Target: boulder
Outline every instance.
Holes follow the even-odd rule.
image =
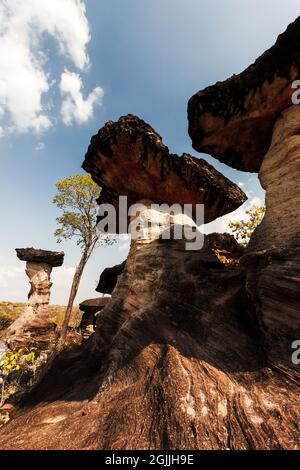
[[[164,145],[161,137],[152,127],[136,116],[128,115],[120,118],[117,122],[109,121],[92,139],[82,167],[88,172],[92,174],[94,180],[102,189],[98,203],[112,203],[118,209],[118,196],[127,196],[128,206],[147,200],[159,204],[191,204],[194,210],[196,204],[205,204],[204,218],[207,223],[238,208],[246,200],[246,196],[238,186],[231,182],[204,160],[184,154],[180,157],[169,152],[168,148]]]
[[[57,252],[39,249],[29,248],[22,249],[18,248],[16,250],[18,258],[22,261],[26,261],[38,263],[44,263],[49,265],[53,267],[58,267],[63,264],[64,256],[64,252]]]
[[[238,243],[233,235],[226,233],[212,233],[207,235],[207,243],[214,253],[222,263],[226,266],[239,266],[239,261],[245,250],[242,245]]]

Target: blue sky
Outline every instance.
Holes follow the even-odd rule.
[[[187,132],[186,108],[188,99],[198,90],[241,71],[273,44],[277,37],[300,13],[299,0],[206,0],[85,0],[14,0],[13,15],[7,15],[8,0],[0,0],[0,35],[5,41],[0,42],[0,184],[1,191],[0,272],[0,300],[25,301],[29,285],[24,272],[25,264],[17,260],[14,249],[18,247],[34,246],[49,249],[63,249],[66,253],[64,267],[54,270],[52,297],[52,303],[66,303],[72,275],[81,253],[73,242],[57,245],[54,236],[55,218],[60,214],[51,201],[55,191],[55,182],[59,179],[82,171],[80,167],[91,137],[107,121],[128,113],[136,114],[151,124],[161,135],[172,152],[197,154],[192,148]],[[94,288],[101,270],[124,260],[129,246],[126,242],[121,241],[114,247],[97,249],[86,270],[77,300],[95,296]],[[232,180],[242,185],[252,202],[255,197],[263,201],[263,194],[256,175],[235,171],[206,155],[207,160]],[[222,231],[226,226],[226,220],[214,224],[213,228]]]

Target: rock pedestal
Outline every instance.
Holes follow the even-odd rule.
[[[84,301],[79,304],[79,308],[83,313],[79,328],[84,337],[88,337],[92,333],[94,332],[95,328],[96,321],[97,315],[107,304],[110,300],[110,297],[99,297],[92,299],[88,299]]]
[[[56,324],[50,321],[48,314],[48,307],[50,299],[50,290],[52,285],[50,278],[53,267],[59,266],[63,264],[64,253],[54,252],[43,250],[36,250],[32,248],[26,249],[16,249],[19,260],[26,261],[26,273],[29,279],[31,287],[28,296],[28,301],[24,311],[7,330],[6,341],[10,349],[17,350],[23,347],[35,347],[38,349],[48,349],[55,338],[55,334]]]

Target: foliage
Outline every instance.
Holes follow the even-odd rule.
[[[28,348],[23,348],[15,352],[8,350],[3,352],[0,356],[0,382],[1,388],[0,409],[4,403],[5,399],[5,391],[8,380],[17,373],[20,373],[35,365],[36,360],[40,357],[40,353],[37,349],[33,348],[29,350]]]
[[[82,175],[79,174],[59,180],[56,184],[58,192],[52,200],[63,213],[56,219],[58,223],[58,229],[54,232],[59,244],[63,239],[68,240],[76,236],[78,245],[85,247],[88,243],[92,243],[98,236],[96,230],[95,224],[97,208],[96,199],[99,195],[100,189],[94,182],[89,175]]]
[[[262,221],[265,213],[265,207],[263,206],[253,205],[250,209],[246,211],[246,215],[248,216],[247,220],[242,219],[238,221],[233,221],[229,222],[229,227],[232,231],[234,233],[235,237],[243,246],[247,246],[254,231]]]
[[[96,224],[97,206],[96,199],[99,195],[100,189],[93,181],[89,175],[78,174],[60,180],[56,183],[57,193],[52,200],[62,212],[62,215],[57,218],[58,227],[55,233],[58,243],[64,240],[69,240],[75,237],[77,240],[77,245],[81,247],[82,255],[74,275],[64,320],[62,325],[59,349],[64,345],[72,311],[73,305],[79,286],[83,271],[95,247],[101,244],[111,244],[115,241],[108,237],[101,236],[97,231]]]

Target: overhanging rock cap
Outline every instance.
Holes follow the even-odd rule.
[[[284,109],[292,105],[292,94],[296,91],[292,86],[293,81],[300,78],[300,16],[278,38],[276,43],[243,72],[198,92],[189,100],[188,107],[189,133],[195,150],[207,153],[236,169],[254,172],[258,172],[264,157],[271,143],[272,131],[276,120]]]
[[[16,248],[17,256],[21,261],[41,263],[46,263],[53,267],[58,267],[63,264],[64,256],[64,252],[57,252],[46,250],[39,249],[35,249],[31,247],[31,248]]]
[[[238,186],[231,182],[203,159],[198,159],[186,154],[180,157],[170,153],[159,134],[149,125],[134,115],[128,115],[120,118],[117,122],[109,121],[92,139],[82,167],[90,173],[95,182],[103,188],[98,203],[113,203],[117,208],[119,195],[128,196],[128,206],[146,199],[159,204],[165,203],[171,205],[176,203],[181,205],[188,204],[205,204],[205,223],[209,222],[236,209],[245,202],[246,196]]]

